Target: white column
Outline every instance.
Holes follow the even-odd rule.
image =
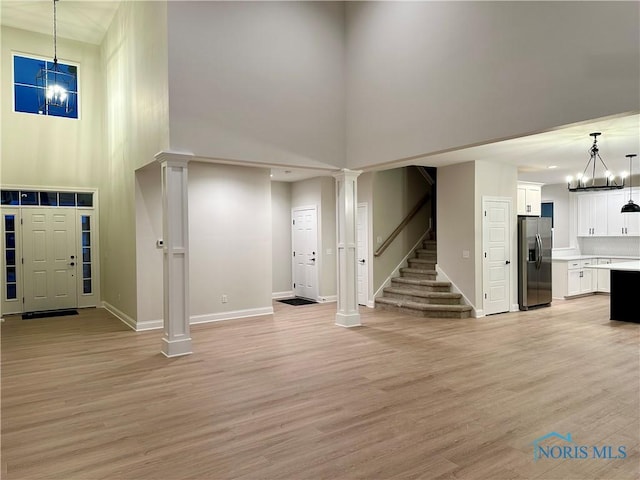
[[[336,215],[337,223],[337,268],[338,272],[337,287],[337,304],[336,325],[347,327],[352,327],[361,325],[357,299],[357,243],[356,239],[357,221],[357,178],[361,172],[345,169],[334,175],[336,183],[337,211]]]
[[[156,155],[156,159],[162,166],[163,237],[164,266],[163,264],[164,312],[163,316],[164,332],[162,343],[162,353],[168,357],[173,357],[192,353],[189,320],[189,264],[187,164],[191,157],[183,155],[162,152]]]

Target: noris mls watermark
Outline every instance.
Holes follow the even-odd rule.
[[[551,432],[538,438],[531,443],[534,448],[534,462],[540,460],[549,459],[554,460],[563,459],[603,459],[607,460],[624,459],[628,456],[626,446],[622,445],[582,445],[575,442],[572,437],[571,432],[564,435],[555,432]]]

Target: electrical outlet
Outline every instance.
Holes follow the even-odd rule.
[[[463,250],[462,253],[462,258],[468,258],[470,257],[470,253],[469,250]]]
[[[226,303],[228,302],[228,298],[227,295],[223,294],[221,297],[221,301],[222,303]]]

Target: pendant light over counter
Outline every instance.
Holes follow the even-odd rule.
[[[640,205],[633,202],[632,195],[632,190],[633,192],[632,183],[632,159],[638,155],[634,154],[629,154],[625,156],[629,159],[629,179],[630,195],[629,202],[622,207],[621,213],[640,213]]]

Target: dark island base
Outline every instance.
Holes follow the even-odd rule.
[[[640,323],[640,272],[634,271],[611,270],[610,275],[611,284],[610,295],[610,319],[614,320]]]

